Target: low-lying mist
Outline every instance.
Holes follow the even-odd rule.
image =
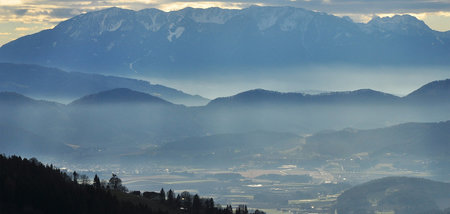
[[[328,91],[348,91],[367,88],[400,96],[407,95],[422,85],[435,80],[450,78],[448,71],[449,67],[405,67],[383,66],[341,65],[327,65],[310,65],[301,67],[241,68],[211,68],[197,69],[191,72],[188,67],[185,72],[174,72],[178,75],[171,75],[172,72],[155,72],[159,75],[153,75],[150,71],[145,75],[137,73],[132,76],[179,89],[191,94],[197,94],[212,99],[219,97],[230,96],[243,91],[258,88],[283,92],[299,92],[314,93]]]

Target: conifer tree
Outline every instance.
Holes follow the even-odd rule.
[[[211,199],[207,199],[205,202],[206,208],[207,213],[213,213],[214,211],[214,202],[213,198],[209,198]]]
[[[227,205],[225,212],[225,214],[233,214],[233,210],[231,205]]]
[[[175,195],[173,191],[172,190],[171,188],[167,193],[167,200],[169,204],[173,204],[175,199]]]
[[[198,194],[195,194],[193,198],[193,203],[192,207],[193,213],[199,213],[201,208],[200,196],[199,198]]]
[[[78,183],[78,174],[75,170],[73,173],[73,181],[74,183]]]
[[[160,192],[160,199],[163,204],[165,201],[165,197],[166,195],[164,189],[162,188]]]
[[[181,202],[182,200],[180,194],[178,194],[175,201],[176,207],[180,207],[181,206]]]
[[[96,173],[93,181],[93,184],[94,188],[99,189],[101,188],[101,183],[99,177],[97,175]]]

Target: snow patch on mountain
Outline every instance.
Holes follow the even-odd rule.
[[[221,16],[211,16],[213,15],[202,13],[204,14],[192,14],[194,15],[190,18],[193,20],[198,23],[206,23],[223,24],[227,22],[228,18]]]
[[[278,17],[275,15],[270,15],[272,16],[262,18],[258,23],[258,29],[260,30],[264,30],[268,29],[273,26],[277,23]]]
[[[122,25],[122,24],[124,21],[123,19],[121,20],[120,21],[116,23],[111,25],[108,30],[108,31],[112,32],[110,31],[115,31],[119,29]]]
[[[295,11],[286,17],[280,25],[280,29],[283,31],[291,31],[295,29],[300,29],[300,31],[305,32],[307,29],[309,24],[313,18],[313,15],[309,12],[302,10],[295,10]]]
[[[150,23],[143,20],[140,21],[140,22],[144,27],[147,31],[149,31],[156,32],[160,30],[163,25],[162,23],[158,23],[157,21],[157,17],[155,14],[154,16],[150,16]]]
[[[71,33],[70,36],[71,38],[75,39],[79,37],[81,33],[80,31],[75,31]]]
[[[207,9],[191,10],[189,15],[188,17],[192,19],[194,21],[198,23],[207,23],[220,24],[224,24],[230,19],[236,15],[235,11],[233,10],[226,10],[218,8],[209,8]]]
[[[169,42],[172,42],[174,35],[177,40],[183,33],[185,29],[184,27],[178,27],[174,30],[176,31],[171,31],[172,26],[168,31],[169,31],[169,34],[167,38]]]
[[[149,31],[155,32],[159,31],[167,20],[168,13],[166,13],[157,9],[150,8],[152,9],[146,9],[138,11],[135,13],[138,22],[143,25],[146,30]]]
[[[109,23],[105,23],[105,22],[107,19],[107,15],[105,15],[101,23],[100,24],[100,28],[99,35],[102,35],[104,31],[108,32],[112,32],[117,30],[121,27],[124,20],[122,19],[117,22]]]

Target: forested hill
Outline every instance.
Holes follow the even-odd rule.
[[[214,205],[213,199],[204,199],[185,191],[176,197],[172,190],[168,191],[167,198],[163,188],[160,193],[152,192],[145,192],[141,194],[138,190],[128,193],[125,187],[121,185],[121,181],[115,174],[106,185],[95,175],[92,186],[86,176],[77,176],[76,172],[71,176],[52,166],[44,165],[35,159],[23,159],[17,156],[7,157],[0,155],[0,213],[54,214],[52,213],[78,214],[82,213],[87,214],[93,213],[98,214],[145,214],[161,214],[187,213],[200,214],[226,214],[233,213],[233,207],[219,208]],[[243,209],[237,208],[235,213],[248,214],[246,206],[242,206]],[[264,213],[255,210],[255,214]]]
[[[83,213],[137,213],[169,213],[155,210],[143,204],[136,205],[130,202],[119,200],[112,192],[102,188],[96,188],[92,185],[83,185],[76,183],[65,173],[51,166],[45,166],[34,159],[27,160],[15,156],[8,158],[0,155],[0,188],[0,213],[47,213],[45,214],[58,213],[76,214]]]

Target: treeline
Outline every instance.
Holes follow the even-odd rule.
[[[216,205],[213,198],[202,198],[197,194],[193,195],[189,192],[185,191],[175,196],[175,192],[171,189],[166,193],[163,187],[159,193],[155,192],[147,192],[133,191],[129,194],[135,195],[139,197],[143,197],[155,201],[160,201],[161,203],[177,209],[179,213],[204,214],[250,214],[248,210],[246,205],[239,205],[233,210],[232,206],[230,205],[223,207],[220,204]],[[264,214],[264,212],[259,210],[255,210],[252,214]]]
[[[87,177],[74,172],[70,175],[50,165],[44,165],[33,158],[27,159],[16,156],[7,157],[0,154],[0,213],[51,214],[55,213],[80,214],[99,214],[103,213],[114,214],[124,213],[129,214],[170,214],[174,213],[185,214],[249,214],[246,205],[241,205],[234,210],[229,204],[225,207],[216,204],[212,198],[201,198],[198,194],[193,195],[186,191],[176,195],[172,189],[166,193],[162,188],[160,192],[145,192],[133,191],[128,193],[127,188],[122,185],[120,178],[113,174],[109,181],[101,181],[97,174],[91,183]],[[264,213],[256,209],[255,214]]]

